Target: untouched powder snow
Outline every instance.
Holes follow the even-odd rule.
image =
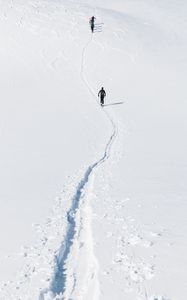
[[[1,241],[0,250],[0,300],[168,300],[186,300],[187,253],[186,183],[187,173],[186,110],[187,40],[185,31],[187,7],[186,1],[148,0],[115,0],[84,0],[78,1],[56,0],[0,0],[0,76],[1,98],[0,123],[0,177],[1,181],[0,196],[1,205],[0,216]],[[106,105],[101,109],[97,95],[102,85],[107,91]],[[89,18],[96,15],[96,26],[94,34],[90,33]]]

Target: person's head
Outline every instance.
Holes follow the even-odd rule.
[[[104,87],[100,88],[103,90],[104,90]]]

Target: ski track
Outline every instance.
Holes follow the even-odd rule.
[[[64,240],[59,242],[60,248],[57,252],[53,254],[54,262],[52,273],[49,277],[50,282],[48,287],[39,292],[39,300],[49,300],[56,299],[70,300],[74,299],[79,300],[99,300],[100,296],[100,283],[98,279],[99,265],[97,258],[94,253],[94,241],[92,231],[92,210],[90,205],[92,198],[92,192],[94,185],[94,177],[97,176],[96,170],[110,158],[111,153],[111,149],[115,140],[118,135],[118,128],[116,124],[120,121],[115,122],[106,109],[101,107],[102,112],[111,124],[112,132],[106,145],[103,153],[98,161],[87,167],[82,178],[76,186],[74,196],[71,196],[71,206],[66,214],[66,230]],[[123,242],[120,246],[122,254],[117,253],[116,258],[116,263],[117,267],[122,269],[127,275],[127,280],[137,293],[143,295],[144,299],[148,300],[148,295],[146,283],[146,278],[152,276],[152,267],[139,260],[133,254],[127,257],[127,249],[123,249]],[[88,80],[85,71],[86,61],[86,57],[89,46],[94,42],[100,46],[103,51],[109,44],[98,43],[94,38],[92,33],[82,50],[80,70],[80,76],[86,88],[89,92],[96,103],[100,106],[97,99],[96,92]],[[28,275],[22,279],[21,284],[29,286],[27,296],[29,300],[30,283],[32,275],[32,268],[28,265],[24,274]],[[62,50],[61,50],[48,66],[55,71],[58,60],[62,59],[67,60]],[[72,35],[76,25],[75,18],[69,32]],[[43,50],[40,54],[46,63],[48,58]],[[132,245],[137,242],[134,236],[130,241]],[[134,63],[136,58],[127,53],[126,53],[131,59]],[[119,49],[110,46],[111,49],[119,51]],[[76,264],[80,267],[77,271]],[[59,39],[59,33],[56,33],[56,34]]]
[[[53,277],[49,289],[45,289],[40,293],[39,300],[43,300],[46,299],[45,295],[52,297],[61,296],[57,299],[70,299],[63,295],[68,291],[66,291],[68,283],[67,284],[68,279],[67,260],[70,254],[75,241],[77,232],[81,233],[80,232],[84,226],[84,224],[77,224],[76,219],[78,212],[82,214],[80,206],[86,197],[88,192],[86,189],[98,167],[105,163],[105,161],[109,159],[111,151],[111,148],[115,140],[118,133],[117,127],[113,120],[108,113],[102,108],[103,112],[108,119],[112,126],[112,133],[107,143],[103,154],[101,158],[97,161],[88,167],[83,177],[77,186],[75,194],[73,198],[71,207],[67,213],[67,223],[68,225],[64,240],[61,246],[58,254],[55,258],[55,268]],[[95,92],[91,86],[88,82],[87,78],[84,71],[85,62],[85,58],[86,52],[93,39],[93,34],[84,47],[82,52],[81,71],[80,76],[86,87],[94,98],[98,106],[98,103]],[[92,259],[95,269],[91,277],[96,279],[95,289],[98,291],[93,291],[93,299],[99,299],[99,283],[97,277],[98,262],[94,255],[94,251],[92,248]],[[89,223],[91,223],[92,214],[90,205],[86,202],[82,209],[87,205],[88,214],[90,218]],[[75,290],[76,284],[76,275],[72,274],[73,282],[70,294]],[[87,281],[84,285],[83,290],[89,289],[87,288]],[[92,239],[91,224],[89,224],[90,228],[91,239]],[[91,243],[93,249],[93,240]],[[85,200],[89,201],[89,197]],[[96,296],[95,298],[94,293]]]

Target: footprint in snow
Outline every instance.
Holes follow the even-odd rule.
[[[151,300],[171,300],[163,296],[152,296],[148,299]]]
[[[143,264],[138,264],[134,266],[131,267],[130,274],[131,279],[136,282],[143,282],[145,280],[149,280],[153,278],[154,276],[154,267],[151,265],[146,264],[142,263]],[[158,300],[168,300],[166,299],[157,299]],[[156,300],[156,299],[152,299],[152,300]]]
[[[148,248],[153,246],[155,244],[151,241],[144,241],[142,244],[143,247]]]
[[[161,233],[157,232],[150,232],[150,235],[153,237],[161,237],[163,235]]]
[[[155,244],[151,241],[148,241],[143,239],[141,236],[137,235],[133,235],[129,238],[128,243],[129,245],[133,246],[140,245],[146,248],[152,247]]]

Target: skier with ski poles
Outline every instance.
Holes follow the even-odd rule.
[[[93,15],[90,20],[90,24],[92,33],[94,32],[95,24],[95,19],[96,19]]]
[[[103,87],[102,87],[98,94],[98,97],[100,97],[100,103],[102,107],[104,104],[104,98],[106,97],[106,93]]]

